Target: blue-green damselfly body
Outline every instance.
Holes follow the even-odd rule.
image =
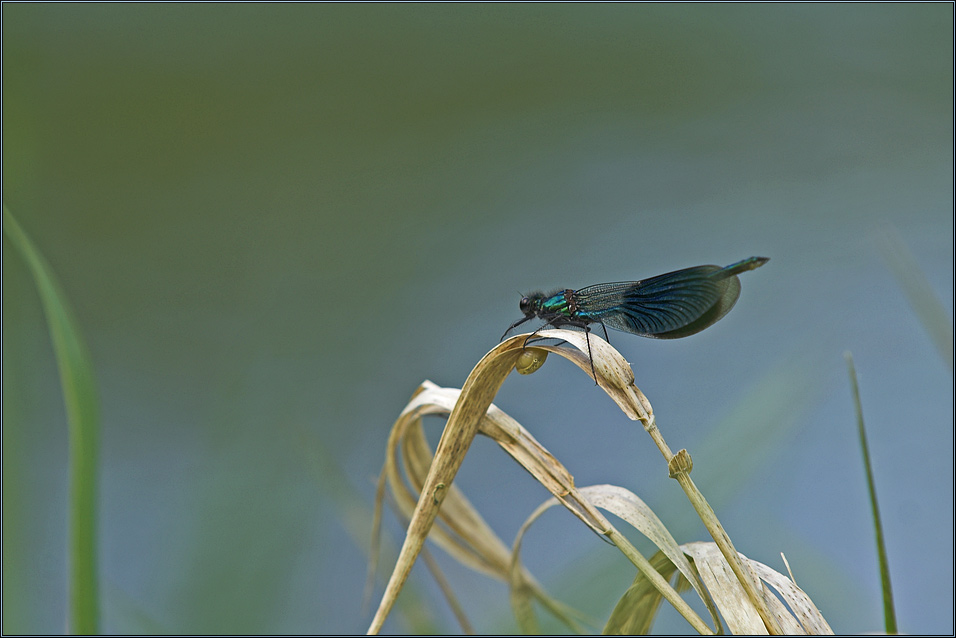
[[[770,259],[763,257],[751,257],[725,267],[706,265],[683,269],[639,281],[598,284],[577,290],[567,289],[547,294],[536,292],[523,297],[518,305],[524,317],[511,325],[502,338],[522,323],[537,318],[546,322],[541,328],[570,326],[581,328],[590,333],[592,323],[601,325],[607,338],[607,327],[650,338],[673,339],[692,335],[714,324],[731,310],[741,293],[737,274],[760,267]]]

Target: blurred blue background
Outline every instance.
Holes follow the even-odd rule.
[[[769,264],[742,276],[743,292],[735,310],[710,330],[682,341],[660,342],[611,332],[611,341],[628,359],[670,445],[692,452],[696,477],[740,551],[783,572],[780,551],[838,634],[882,630],[875,549],[843,351],[855,354],[902,632],[953,633],[953,375],[888,264],[903,249],[924,274],[953,331],[953,4],[896,5],[41,5],[3,4],[3,199],[58,272],[92,353],[102,401],[103,439],[100,510],[103,631],[122,633],[363,633],[372,615],[362,607],[370,507],[390,425],[422,379],[459,388],[473,366],[517,317],[519,292],[648,277],[675,269],[766,254]],[[27,270],[3,243],[3,633],[59,633],[65,623],[66,420],[44,317]],[[495,403],[520,421],[574,473],[578,484],[619,483],[647,499],[682,542],[707,539],[652,443],[578,370],[556,356],[535,376],[510,378]],[[563,511],[538,521],[523,547],[528,566],[553,593],[603,621],[634,576],[632,566]],[[507,543],[546,492],[487,440],[477,440],[457,481]],[[512,633],[506,586],[464,570],[436,551],[478,631]],[[428,574],[418,567],[386,631],[458,631]],[[691,628],[665,608],[655,630],[685,632]],[[400,542],[402,527],[387,516],[391,548]]]

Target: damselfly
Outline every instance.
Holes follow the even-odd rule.
[[[502,338],[518,326],[536,317],[546,322],[541,328],[569,326],[582,328],[589,333],[591,324],[600,324],[607,340],[607,327],[646,337],[661,339],[682,338],[699,332],[715,323],[730,311],[741,293],[737,274],[760,267],[770,259],[763,257],[752,257],[724,267],[706,265],[683,269],[640,281],[598,284],[577,290],[567,289],[547,294],[536,292],[523,297],[518,306],[525,316],[511,325]]]

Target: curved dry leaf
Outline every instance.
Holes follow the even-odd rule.
[[[634,503],[641,500],[632,494],[630,499],[624,493],[631,494],[623,488],[605,485],[597,485],[577,489],[581,496],[595,505],[612,511],[617,510],[624,513],[632,520],[639,520],[639,526],[650,531],[652,541],[661,540],[662,544],[668,545],[667,541],[663,540],[664,536],[674,540],[653,513],[646,517],[648,510],[638,513],[640,507]],[[713,633],[702,620],[679,595],[663,576],[658,573],[627,539],[611,526],[608,531],[609,538],[644,575],[658,592],[671,603],[680,614],[700,633],[709,634]],[[523,537],[529,527],[543,512],[559,503],[557,499],[551,498],[538,507],[522,526],[517,535],[514,546],[513,565],[517,565],[518,557]],[[520,608],[521,599],[516,597],[516,585],[512,583],[512,601],[517,615]],[[683,559],[684,567],[691,576],[695,578],[687,562]],[[674,543],[667,550],[672,553],[678,546]]]
[[[443,501],[453,494],[448,508],[461,504],[462,515],[470,517],[475,525],[483,526],[483,522],[457,491],[452,489],[452,482],[479,427],[489,410],[494,396],[523,353],[529,334],[514,336],[500,343],[481,359],[469,375],[453,407],[433,458],[429,463],[423,436],[418,435],[421,413],[417,413],[416,396],[399,418],[390,436],[385,472],[395,491],[397,505],[407,511],[415,499],[405,540],[381,601],[369,628],[369,633],[377,633],[409,574],[426,538],[432,530]],[[572,361],[588,374],[595,373],[596,381],[618,404],[630,418],[642,420],[646,429],[654,436],[656,430],[650,405],[633,383],[633,374],[624,358],[598,336],[563,330],[545,330],[536,333],[543,338],[555,338],[570,344],[575,348],[542,347]],[[606,533],[605,519],[585,501],[576,496],[570,475],[529,435],[516,437],[512,434],[509,441],[502,443],[520,461],[579,517],[598,533]],[[401,452],[418,497],[404,487],[395,457],[400,442],[407,437],[409,442],[401,445]],[[478,562],[491,571],[500,554],[495,547],[491,554],[499,554],[489,562],[484,554]],[[448,544],[468,554],[468,547],[448,539]],[[665,445],[660,451],[670,458]],[[436,530],[435,537],[440,538],[444,534]],[[482,539],[490,536],[481,532]]]
[[[809,596],[788,577],[759,562],[750,560],[751,566],[761,579],[770,585],[778,592],[790,609],[795,618],[802,627],[804,632],[810,635],[833,634],[832,630],[817,607],[813,603]]]
[[[480,360],[466,380],[460,396],[451,413],[421,488],[419,497],[411,518],[402,547],[378,608],[367,633],[378,633],[410,573],[427,536],[432,529],[442,503],[451,493],[452,482],[477,431],[480,421],[487,411],[496,392],[513,367],[520,354],[521,346],[517,342],[510,340],[500,344]],[[397,423],[390,436],[390,452],[387,458],[393,458],[393,439],[401,435],[396,431],[405,429]],[[410,417],[405,411],[399,420],[403,425],[418,422],[418,417]]]
[[[696,542],[682,545],[684,552],[693,559],[696,567],[732,633],[736,634],[767,635],[767,629],[718,547],[713,543]],[[794,608],[795,615],[775,596],[764,586],[759,587],[765,602],[785,634],[833,634],[832,630],[807,595],[786,577],[765,565],[739,554],[741,559],[756,581],[768,581]]]
[[[385,469],[385,473],[397,507],[407,518],[411,518],[418,503],[433,457],[421,425],[421,417],[427,415],[446,415],[451,412],[459,392],[440,388],[426,381],[401,415],[389,438]],[[456,486],[451,484],[447,489],[440,513],[441,524],[430,529],[430,538],[461,563],[490,576],[504,580],[510,557],[510,551]],[[408,483],[403,478],[402,468]]]
[[[567,330],[541,330],[534,335],[544,339],[556,339],[571,345],[573,349],[560,346],[535,343],[534,347],[558,354],[576,365],[598,383],[601,388],[612,398],[629,418],[653,423],[653,411],[649,402],[643,394],[634,384],[635,379],[631,367],[621,354],[608,343],[593,333]],[[522,338],[528,335],[517,335]]]
[[[631,491],[619,486],[611,485],[596,485],[581,489],[594,505],[612,513],[624,520],[654,543],[665,556],[670,560],[696,592],[711,614],[715,628],[720,628],[720,622],[712,601],[705,591],[703,585],[694,569],[690,565],[680,547],[669,531],[647,504]],[[669,580],[669,576],[664,576],[665,580]]]

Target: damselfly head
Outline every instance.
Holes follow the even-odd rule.
[[[527,317],[533,317],[540,308],[541,302],[544,297],[543,293],[532,293],[526,296],[523,296],[519,303],[519,310]]]

